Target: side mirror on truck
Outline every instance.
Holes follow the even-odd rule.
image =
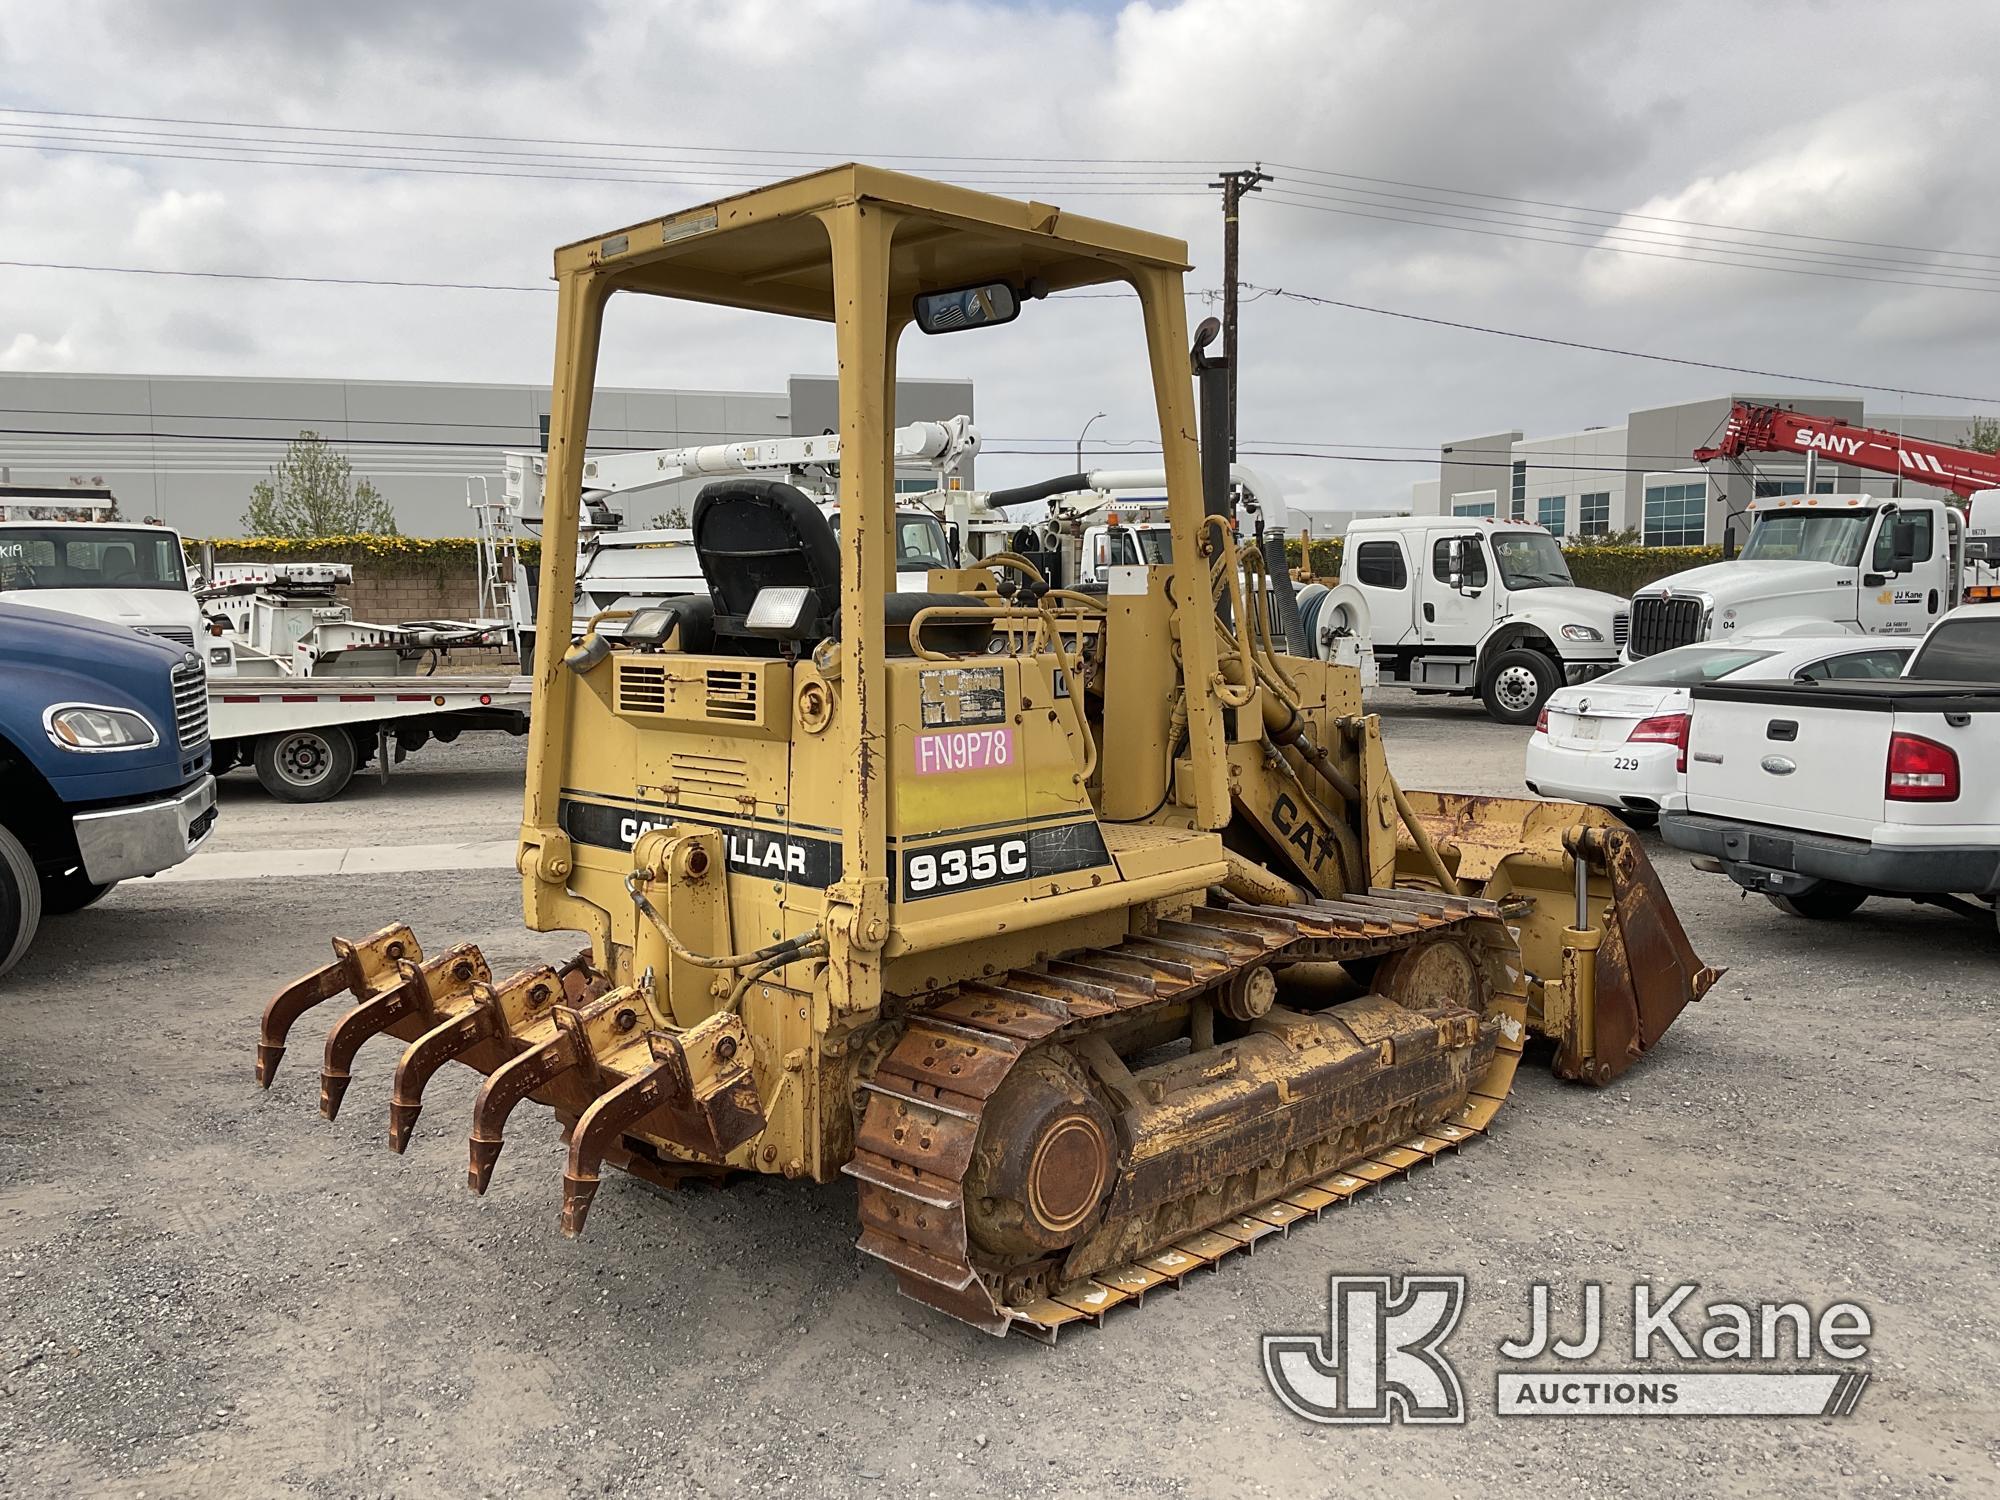
[[[1920,524],[1917,516],[1900,514],[1892,520],[1892,557],[1898,571],[1907,571],[1913,567],[1918,557]]]

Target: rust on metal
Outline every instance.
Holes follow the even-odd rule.
[[[321,1077],[321,1113],[329,1120],[334,1120],[351,1079],[351,1065],[361,1045],[370,1037],[412,1021],[433,1022],[445,1008],[492,978],[476,945],[462,943],[422,965],[405,959],[398,962],[400,982],[356,1006],[336,1022],[326,1036]]]
[[[397,966],[402,961],[421,961],[421,950],[407,924],[391,924],[359,943],[333,939],[334,962],[305,975],[277,993],[267,1005],[262,1016],[256,1061],[256,1074],[260,1087],[269,1089],[285,1051],[290,1028],[309,1009],[345,991],[362,1000],[402,981]]]

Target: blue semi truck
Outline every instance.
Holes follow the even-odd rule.
[[[207,685],[202,660],[183,645],[117,626],[11,605],[0,605],[0,975],[26,953],[44,914],[70,913],[92,904],[122,880],[156,873],[186,859],[209,836],[216,814],[207,720]]]

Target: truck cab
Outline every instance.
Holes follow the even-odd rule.
[[[1875,635],[1920,636],[1959,601],[1966,558],[1966,525],[1956,505],[1932,499],[1894,499],[1852,494],[1774,497],[1752,501],[1749,539],[1734,559],[1689,570],[1641,588],[1633,597],[1626,659],[1635,660],[1691,642],[1756,636],[1823,635],[1831,630]]]
[[[215,790],[210,768],[207,690],[202,662],[191,650],[155,636],[50,611],[0,603],[0,974],[24,955],[45,913],[64,915],[94,903],[121,880],[155,873],[187,859],[207,837],[215,817]]]
[[[52,521],[0,521],[0,602],[121,625],[164,638],[186,649],[196,649],[203,636],[202,611],[190,590],[181,537],[171,527],[110,522]]]
[[[1624,635],[1626,602],[1613,595],[1575,587],[1555,537],[1538,525],[1473,517],[1402,516],[1359,519],[1347,529],[1341,577],[1366,599],[1372,650],[1381,680],[1423,691],[1481,695],[1492,718],[1511,724],[1533,724],[1548,696],[1564,685],[1588,680],[1615,667]]]

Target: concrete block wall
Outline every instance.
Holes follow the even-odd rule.
[[[393,624],[420,619],[470,620],[478,613],[477,585],[472,577],[376,572],[364,564],[355,564],[355,583],[339,592],[358,620],[381,624]]]

